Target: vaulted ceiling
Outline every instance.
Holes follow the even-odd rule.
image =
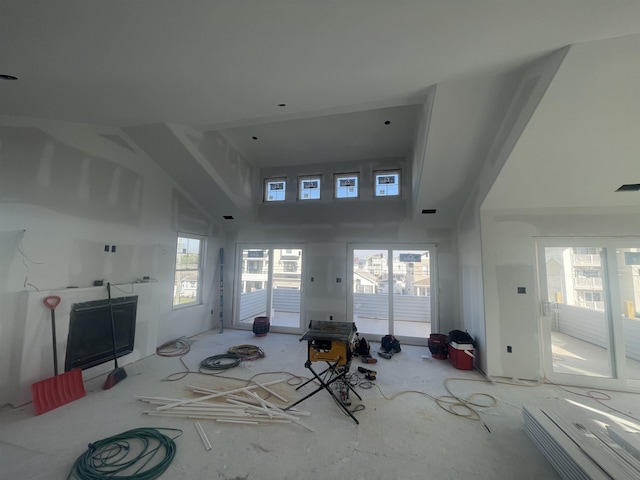
[[[198,132],[216,132],[233,145],[256,169],[285,166],[421,155],[421,171],[414,171],[412,207],[417,214],[422,208],[437,208],[441,224],[453,224],[498,131],[524,71],[536,61],[563,47],[640,33],[640,2],[631,0],[555,0],[551,1],[477,0],[442,1],[348,0],[339,2],[239,0],[229,1],[126,0],[102,1],[0,0],[0,74],[15,75],[18,81],[0,81],[0,114],[122,127],[127,132],[141,132],[149,125],[168,124],[185,126]],[[523,135],[530,147],[513,150],[521,161],[510,162],[509,184],[539,174],[530,145],[562,143],[563,129],[549,101],[545,120],[537,120],[535,132]],[[638,58],[627,58],[611,66],[636,79]],[[504,186],[491,199],[493,207],[519,194]],[[562,99],[571,92],[575,76],[552,93]],[[206,182],[192,188],[197,199],[199,189],[208,190]],[[228,192],[229,203],[245,208]],[[210,188],[224,191],[213,177]],[[609,88],[606,95],[615,102],[616,92]],[[567,107],[587,100],[579,97]],[[568,151],[565,144],[556,154]]]

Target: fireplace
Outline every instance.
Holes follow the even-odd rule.
[[[65,372],[75,368],[87,369],[114,359],[111,320],[111,310],[113,310],[113,318],[115,326],[117,356],[120,357],[132,353],[134,346],[138,295],[112,298],[110,307],[108,299],[75,303],[71,307],[65,362]]]

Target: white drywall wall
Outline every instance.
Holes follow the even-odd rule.
[[[486,374],[493,375],[498,371],[502,371],[500,360],[499,340],[500,332],[498,318],[489,315],[486,305],[495,302],[497,285],[495,269],[488,271],[484,260],[495,254],[497,246],[489,232],[485,235],[485,228],[480,213],[483,203],[517,142],[566,54],[566,48],[539,61],[523,73],[510,105],[490,149],[486,159],[458,220],[457,231],[460,243],[460,280],[462,311],[464,316],[462,322],[463,327],[478,340],[478,359],[476,363]],[[474,301],[482,291],[482,303]]]
[[[487,343],[490,349],[490,375],[532,379],[538,379],[542,374],[540,314],[536,256],[535,249],[536,241],[551,238],[563,237],[570,238],[617,237],[640,245],[640,212],[621,209],[617,212],[613,209],[592,214],[563,211],[551,211],[547,209],[486,210],[482,212],[483,265],[485,281],[484,287],[491,295],[485,297],[485,310],[487,318]],[[527,294],[517,294],[517,286],[527,287]],[[507,354],[506,345],[511,345],[513,352]]]
[[[94,280],[103,279],[111,283],[130,284],[146,275],[156,280],[158,308],[150,318],[141,318],[141,322],[151,322],[155,327],[144,329],[153,339],[140,339],[143,345],[158,345],[169,339],[201,332],[212,326],[211,310],[216,308],[212,290],[219,240],[210,220],[189,202],[188,195],[178,190],[171,179],[118,129],[79,124],[9,118],[3,117],[0,124],[0,365],[16,365],[18,344],[13,340],[23,337],[26,306],[24,292],[47,291],[90,286]],[[172,310],[173,274],[177,231],[209,235],[209,255],[206,261],[204,305],[178,310]],[[0,405],[7,403],[10,391],[16,386],[9,367],[0,370]],[[116,252],[104,252],[104,245],[116,246]]]
[[[460,327],[460,316],[458,302],[458,266],[456,241],[451,229],[426,229],[408,219],[404,218],[392,224],[387,222],[376,225],[342,225],[338,228],[330,225],[301,225],[297,226],[256,224],[249,228],[243,229],[227,238],[227,245],[233,245],[237,243],[275,246],[293,244],[304,246],[307,269],[303,281],[305,309],[312,313],[346,315],[348,298],[347,272],[350,267],[348,260],[348,244],[400,245],[421,244],[437,244],[437,252],[437,281],[439,288],[439,308],[440,330],[446,332]],[[233,313],[230,303],[225,300],[225,318],[230,318]],[[234,259],[229,259],[235,266],[235,250],[231,249],[228,257],[233,255]],[[233,280],[230,273],[224,276],[229,281]],[[341,283],[336,282],[336,278],[341,278]],[[309,281],[313,275],[314,282]],[[352,212],[357,215],[357,209]]]

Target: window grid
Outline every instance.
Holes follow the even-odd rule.
[[[358,183],[358,174],[354,173],[350,174],[345,174],[335,175],[334,189],[335,193],[335,198],[358,198],[359,194]]]
[[[374,172],[374,196],[378,197],[385,196],[400,196],[400,171],[396,170],[391,171],[382,171]]]
[[[321,180],[320,176],[306,176],[304,177],[299,177],[298,188],[299,193],[298,198],[301,200],[309,200],[320,199],[321,185]]]
[[[174,284],[173,307],[180,307],[201,304],[203,258],[204,254],[205,237],[179,233],[177,240]]]
[[[284,201],[286,198],[286,178],[277,178],[275,179],[265,179],[265,183],[264,192],[265,192],[264,199],[265,202],[273,202]]]

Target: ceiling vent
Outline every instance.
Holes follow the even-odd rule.
[[[222,217],[226,220],[232,220],[235,218],[231,215],[225,215]]]
[[[640,191],[640,184],[624,184],[617,189],[616,192],[623,192]]]
[[[422,214],[434,214],[436,213],[436,209],[423,209],[422,212]]]

